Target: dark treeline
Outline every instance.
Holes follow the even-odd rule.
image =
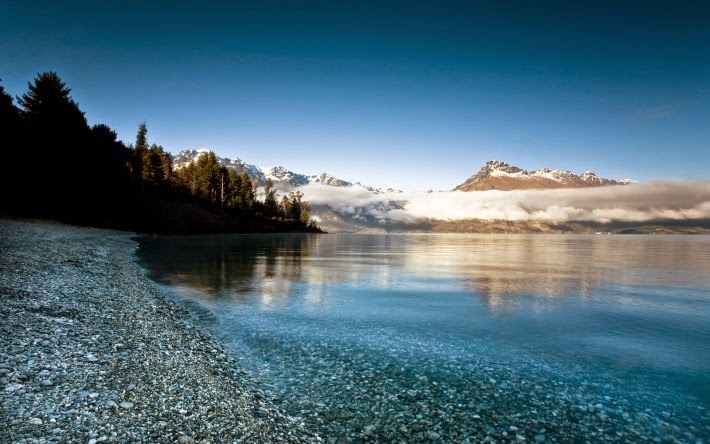
[[[0,84],[0,130],[2,134],[2,161],[4,165],[0,187],[0,214],[15,216],[50,218],[77,224],[143,232],[174,233],[257,232],[321,231],[309,219],[307,204],[300,193],[292,193],[279,201],[271,183],[266,184],[264,201],[255,197],[256,185],[248,175],[221,166],[213,153],[201,156],[189,167],[174,171],[171,156],[159,145],[148,143],[148,130],[145,124],[139,125],[135,145],[125,146],[111,128],[103,124],[90,126],[78,105],[71,97],[70,90],[54,72],[39,74],[28,86],[27,92],[17,99],[18,107]]]

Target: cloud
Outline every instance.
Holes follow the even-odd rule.
[[[362,221],[412,223],[424,219],[433,219],[449,221],[477,219],[481,220],[540,221],[559,223],[570,221],[609,222],[641,222],[662,219],[679,220],[710,218],[710,181],[657,182],[593,188],[569,189],[460,192],[435,192],[395,193],[375,194],[359,187],[339,188],[316,184],[301,187],[306,199],[315,207],[327,206],[336,213]]]

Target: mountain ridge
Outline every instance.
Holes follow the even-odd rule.
[[[601,177],[589,170],[581,174],[545,167],[532,171],[526,170],[499,160],[490,160],[479,171],[455,187],[452,191],[476,191],[499,190],[503,191],[535,189],[578,188],[618,185],[625,185],[636,182],[631,179],[618,180]],[[325,172],[309,175],[293,171],[281,165],[266,168],[247,163],[239,158],[227,158],[215,154],[218,162],[223,166],[234,169],[240,174],[246,173],[260,185],[264,185],[267,179],[271,179],[276,187],[289,189],[312,184],[319,184],[336,187],[360,187],[375,194],[394,193],[401,193],[401,190],[385,187],[377,188],[338,178]],[[206,148],[182,149],[178,154],[173,156],[173,169],[177,171],[195,161],[199,156],[213,151]]]
[[[249,164],[238,158],[232,159],[216,156],[220,164],[249,174],[263,185],[268,178],[274,180],[276,189],[282,192],[301,190],[310,208],[310,216],[327,232],[441,232],[604,233],[643,233],[647,234],[682,233],[710,233],[708,213],[702,199],[710,190],[710,185],[663,182],[619,186],[634,183],[631,179],[619,180],[607,179],[589,171],[580,174],[547,168],[530,171],[499,161],[489,161],[474,175],[451,191],[403,192],[390,189],[376,189],[336,178],[326,173],[307,175],[292,171],[283,166],[264,168]],[[183,150],[174,158],[174,168],[179,170],[211,150]],[[483,192],[464,192],[477,188],[484,190],[511,190],[506,195]],[[579,189],[581,194],[570,193],[563,188]]]
[[[528,171],[498,160],[493,160],[487,162],[475,175],[471,176],[462,183],[456,186],[452,191],[462,191],[466,192],[475,191],[500,190],[505,191],[531,189],[579,188],[615,185],[624,185],[635,182],[631,179],[620,180],[603,178],[590,171],[586,171],[579,175],[569,170],[565,171],[543,167],[534,171]]]
[[[292,171],[281,165],[266,168],[244,162],[242,159],[222,157],[214,153],[219,164],[225,167],[234,169],[240,174],[246,173],[263,187],[267,179],[271,179],[276,187],[289,189],[310,184],[321,184],[334,187],[359,187],[376,194],[401,192],[402,191],[386,187],[376,188],[357,182],[352,182],[333,176],[326,172],[308,175]],[[191,163],[196,161],[198,157],[214,151],[206,148],[182,149],[178,154],[173,156],[173,170],[176,171],[186,167]]]

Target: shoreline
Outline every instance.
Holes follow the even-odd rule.
[[[135,233],[77,227],[48,222],[0,219],[0,320],[1,347],[0,352],[0,389],[3,393],[0,409],[0,442],[181,442],[322,442],[318,436],[306,430],[302,423],[281,413],[266,397],[255,380],[227,354],[222,344],[193,323],[187,310],[160,294],[133,257],[137,243],[131,239]]]

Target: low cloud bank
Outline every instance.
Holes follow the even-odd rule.
[[[675,181],[592,188],[574,189],[456,192],[427,192],[374,194],[359,187],[332,187],[319,184],[312,184],[299,188],[304,194],[306,200],[314,206],[327,206],[338,214],[359,219],[373,219],[381,223],[389,222],[412,223],[422,219],[433,219],[450,221],[477,219],[481,220],[540,221],[559,223],[570,221],[584,221],[606,223],[614,221],[627,222],[639,222],[662,219],[679,220],[710,218],[710,181],[679,182]]]

